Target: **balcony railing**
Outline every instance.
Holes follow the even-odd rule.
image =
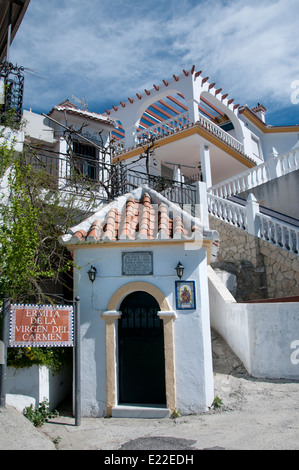
[[[216,196],[212,194],[208,194],[208,211],[210,215],[219,219],[249,233],[291,253],[298,255],[299,251],[299,229],[298,225],[287,223],[275,217],[263,214],[258,204],[250,200],[244,205]]]
[[[160,138],[165,137],[178,131],[182,130],[191,124],[188,111],[145,129],[141,130],[137,132],[137,140],[138,144],[146,144],[151,137]],[[206,117],[200,114],[198,120],[195,124],[212,134],[223,142],[239,152],[244,153],[244,145],[226,131]]]
[[[190,113],[186,112],[174,117],[173,117],[158,124],[152,126],[148,128],[137,132],[137,139],[139,144],[146,144],[151,137],[159,138],[164,137],[182,129],[189,123],[189,114]]]
[[[0,65],[0,123],[15,128],[21,122],[22,116],[24,82],[23,67],[15,66],[9,62],[5,62]]]
[[[299,149],[295,149],[279,157],[271,156],[268,161],[256,166],[217,184],[208,189],[210,193],[220,197],[226,198],[243,192],[270,181],[274,179],[288,174],[299,169]]]
[[[164,196],[170,201],[180,205],[181,206],[190,204],[194,205],[196,201],[196,190],[193,184],[182,183],[162,176],[153,175],[128,169],[123,175],[125,182],[123,189],[123,194],[139,187],[145,184]]]
[[[71,157],[48,151],[42,153],[38,152],[26,153],[26,163],[31,165],[38,170],[42,170],[47,177],[42,179],[44,181],[45,189],[56,190],[79,196],[87,197],[89,193],[95,198],[99,200],[108,201],[127,193],[143,185],[146,185],[163,195],[171,201],[182,206],[187,204],[194,205],[196,201],[196,189],[194,185],[183,183],[166,178],[132,170],[118,164],[112,165],[105,163],[86,157]]]
[[[201,127],[220,139],[222,141],[239,152],[244,153],[244,145],[231,135],[216,124],[201,114],[196,124],[200,125],[200,127]]]

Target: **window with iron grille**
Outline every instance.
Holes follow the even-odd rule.
[[[94,146],[83,143],[79,141],[74,141],[73,144],[74,162],[76,170],[78,173],[86,178],[94,181],[98,180],[98,150]]]

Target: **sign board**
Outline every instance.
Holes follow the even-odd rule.
[[[10,324],[10,330],[9,347],[60,347],[73,346],[73,307],[66,306],[30,305],[11,305]]]
[[[143,251],[141,252],[122,252],[122,275],[153,275],[153,252]]]

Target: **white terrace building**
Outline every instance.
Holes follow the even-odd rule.
[[[154,153],[151,163],[151,170],[169,176],[173,174],[174,164],[181,169],[186,179],[195,179],[200,167],[208,187],[217,184],[246,170],[267,161],[275,146],[278,155],[286,154],[298,141],[299,126],[272,127],[265,123],[265,109],[261,104],[252,109],[235,103],[231,97],[214,83],[209,83],[209,77],[203,77],[200,71],[196,72],[194,67],[189,71],[185,71],[180,75],[154,86],[151,90],[147,90],[106,111],[106,115],[120,123],[112,135],[119,141],[119,150],[117,160],[128,161],[140,154],[140,148],[147,145],[149,139],[155,138]]]
[[[109,204],[115,204],[118,195],[127,201],[137,192],[147,191],[153,197],[183,206],[183,211],[201,219],[204,240],[211,233],[210,251],[187,252],[175,239],[167,240],[167,250],[159,238],[141,239],[141,225],[134,226],[136,240],[125,240],[89,239],[89,231],[84,235],[89,218],[70,230],[64,243],[78,257],[77,262],[83,267],[75,276],[74,291],[82,300],[82,343],[84,347],[83,369],[88,366],[89,373],[84,408],[85,415],[111,414],[119,405],[120,379],[118,368],[121,360],[117,340],[126,296],[142,291],[167,300],[167,307],[158,300],[157,310],[164,323],[165,361],[166,405],[171,412],[179,405],[186,413],[205,409],[212,395],[212,385],[209,325],[221,334],[252,375],[259,377],[299,378],[296,348],[299,332],[298,302],[299,290],[299,217],[296,197],[289,198],[290,187],[293,195],[298,190],[299,150],[299,126],[271,126],[266,123],[264,106],[259,105],[253,109],[237,104],[223,91],[193,68],[125,101],[102,114],[92,113],[65,102],[51,110],[48,116],[39,117],[29,112],[24,113],[26,119],[25,140],[45,151],[45,158],[50,158],[51,150],[58,153],[55,177],[60,188],[70,192],[74,191],[68,148],[72,145],[77,171],[89,181],[99,182],[99,200],[93,218],[105,213],[105,194],[100,183],[106,176],[100,171],[107,159],[116,167],[120,183]],[[197,325],[205,320],[201,343],[205,346],[206,367],[199,379],[208,384],[201,403],[192,408],[184,386],[181,372],[188,364],[182,360],[181,352],[195,351],[198,338],[180,338],[180,324],[195,320]],[[188,317],[175,304],[175,266],[180,259],[184,264],[187,282],[195,282],[199,304]],[[124,250],[135,256],[137,249],[144,257],[150,249],[155,268],[146,274],[135,273],[134,279],[122,271]],[[92,265],[97,271],[97,279],[91,284],[88,278],[88,270]],[[63,131],[65,127],[76,131],[70,143]],[[105,151],[113,143],[117,150],[112,154]],[[219,235],[218,266],[214,260]],[[101,379],[106,369],[106,391]],[[202,257],[196,268],[196,253]],[[263,303],[251,303],[260,299]]]
[[[299,294],[298,254],[299,244],[298,176],[299,164],[299,125],[285,126],[272,126],[266,123],[266,108],[259,104],[253,109],[235,103],[225,90],[219,88],[193,66],[191,70],[185,70],[180,74],[126,100],[101,114],[82,109],[67,101],[53,108],[47,116],[40,116],[25,110],[25,140],[45,153],[44,159],[52,165],[55,151],[54,176],[60,188],[78,194],[80,200],[86,184],[74,187],[72,180],[74,169],[70,164],[68,152],[70,144],[75,155],[76,172],[83,177],[83,182],[102,182],[107,176],[102,163],[115,163],[118,188],[109,195],[110,199],[129,192],[145,184],[160,193],[171,201],[180,204],[201,204],[201,218],[206,229],[216,229],[220,234],[221,242],[218,261],[241,262],[243,247],[235,248],[237,255],[225,243],[224,232],[228,241],[234,231],[256,237],[257,246],[262,240],[274,250],[273,245],[285,256],[295,256],[287,263],[293,268],[272,268],[264,265],[265,253],[256,257],[250,256],[250,260],[259,271],[267,270],[267,282],[272,279],[267,293],[261,280],[262,291],[257,291],[256,298],[291,296]],[[108,197],[100,183],[98,189],[98,205]],[[74,131],[72,144],[67,140],[64,131],[68,127]],[[106,151],[112,145],[117,151]]]

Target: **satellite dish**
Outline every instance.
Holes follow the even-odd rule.
[[[81,108],[80,109],[84,110],[88,110],[88,102],[86,98],[84,98],[80,99],[73,95],[72,95],[71,99],[76,102],[80,104]]]

